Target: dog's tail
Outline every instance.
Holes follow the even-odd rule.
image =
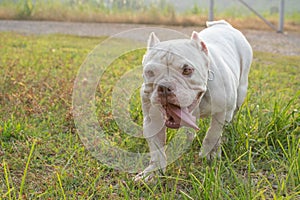
[[[226,25],[231,26],[227,21],[223,20],[218,20],[220,21],[208,21],[206,22],[206,26],[209,27],[216,25]]]

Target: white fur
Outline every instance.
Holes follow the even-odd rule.
[[[164,146],[166,141],[166,136],[163,115],[157,92],[157,85],[161,84],[170,83],[176,87],[175,93],[177,98],[173,99],[183,107],[190,105],[199,93],[203,94],[193,112],[198,117],[212,116],[210,126],[203,141],[200,156],[210,158],[221,155],[220,146],[223,126],[226,122],[230,122],[235,112],[242,104],[246,96],[248,81],[248,75],[252,59],[252,51],[251,47],[241,32],[233,28],[230,24],[223,20],[219,21],[207,22],[208,27],[199,33],[193,32],[192,36],[190,40],[173,40],[160,42],[153,32],[148,39],[148,50],[144,57],[143,63],[144,69],[144,83],[141,90],[143,112],[144,118],[144,136],[147,140],[150,150],[151,158],[149,166],[142,172],[135,177],[135,181],[144,178],[147,180],[153,176],[153,171],[160,169],[164,171],[167,164]],[[191,77],[183,77],[181,72],[183,64],[188,64],[196,68]]]

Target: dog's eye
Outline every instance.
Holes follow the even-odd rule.
[[[185,65],[184,63],[183,68],[182,74],[186,76],[191,75],[193,73],[194,69],[188,65],[186,63]]]
[[[156,76],[155,75],[153,71],[152,70],[149,70],[145,71],[146,76],[149,78]]]

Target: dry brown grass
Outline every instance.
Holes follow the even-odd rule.
[[[57,7],[52,7],[36,9],[28,14],[20,11],[12,7],[0,7],[0,19],[13,19],[36,20],[64,21],[81,22],[115,23],[127,23],[148,24],[159,25],[164,24],[164,25],[187,26],[204,26],[204,22],[207,21],[207,14],[205,13],[196,15],[188,14],[179,14],[172,12],[163,13],[162,11],[155,9],[150,9],[143,12],[139,11],[140,12],[123,11],[119,12],[113,11],[112,12],[106,11],[84,11],[77,9]],[[257,17],[252,15],[247,17],[234,18],[225,14],[218,14],[216,19],[225,19],[238,28],[243,29],[270,30],[270,28],[261,20]],[[300,23],[293,19],[285,19],[285,30],[300,32]],[[278,20],[276,16],[267,18],[277,27]]]
[[[263,30],[270,30],[270,27],[263,22],[263,21],[258,18],[253,16],[253,17],[242,19],[238,19],[230,18],[225,20],[229,21],[234,27],[236,27],[239,29],[244,29]],[[287,31],[300,32],[300,24],[298,24],[292,21],[288,21],[288,19],[284,24],[284,29]],[[276,27],[278,26],[278,20],[276,19],[270,19],[269,21]]]

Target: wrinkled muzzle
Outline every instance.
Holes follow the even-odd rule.
[[[165,123],[166,127],[176,129],[180,128],[181,126],[185,126],[193,128],[197,130],[199,129],[197,125],[196,124],[196,119],[197,118],[192,115],[190,106],[182,107],[181,104],[176,95],[176,85],[169,82],[161,82],[157,87],[157,91],[158,99],[159,99],[162,106],[162,111],[165,117]],[[193,102],[191,105],[192,106]]]

